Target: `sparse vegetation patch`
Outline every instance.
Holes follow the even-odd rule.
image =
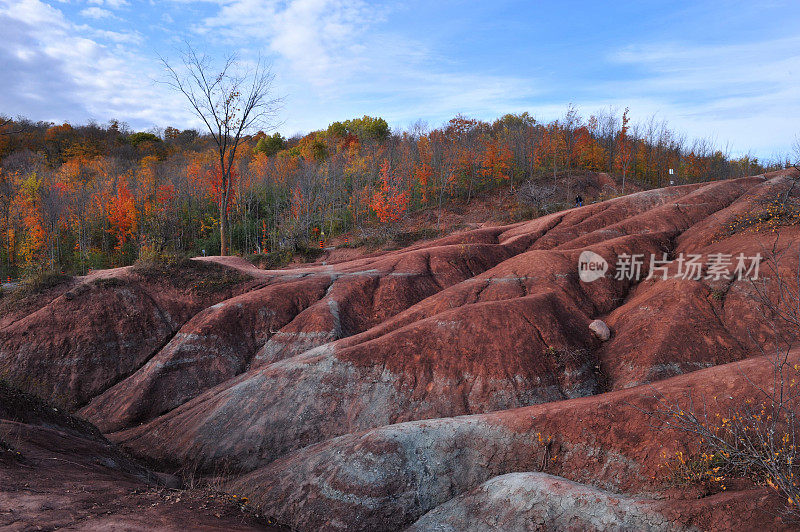
[[[166,255],[158,257],[152,257],[147,260],[141,260],[134,264],[132,270],[133,274],[152,282],[167,282],[174,287],[200,294],[212,293],[227,289],[231,289],[249,280],[249,276],[236,270],[208,261],[193,260],[188,258],[179,256]]]

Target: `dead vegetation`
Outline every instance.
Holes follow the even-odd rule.
[[[793,522],[800,522],[800,408],[800,365],[796,357],[800,327],[800,262],[796,267],[796,275],[787,275],[793,268],[788,263],[788,248],[778,252],[774,247],[766,251],[766,271],[760,279],[752,281],[752,294],[765,322],[770,325],[772,337],[768,344],[758,343],[759,355],[769,360],[770,376],[766,385],[759,384],[743,373],[746,386],[737,397],[709,397],[687,394],[683,400],[670,400],[657,393],[658,409],[647,413],[659,428],[674,429],[691,435],[700,445],[695,452],[678,451],[674,456],[665,456],[664,470],[668,481],[674,484],[700,486],[707,494],[727,490],[731,482],[749,481],[757,485],[768,486],[780,496],[787,519]]]
[[[180,290],[187,290],[198,295],[204,295],[216,293],[227,289],[231,289],[251,279],[248,275],[236,270],[208,261],[193,260],[186,257],[165,255],[138,261],[133,265],[131,270],[133,274],[149,282],[167,282],[172,286]]]
[[[71,276],[55,272],[41,272],[24,279],[14,289],[8,290],[4,290],[0,289],[0,309],[9,312],[19,309],[24,306],[24,301],[39,296],[62,289],[66,288],[74,278]]]

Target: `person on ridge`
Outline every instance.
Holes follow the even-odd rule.
[[[581,195],[577,195],[575,199],[575,206],[577,207],[581,207],[583,204],[583,199]]]

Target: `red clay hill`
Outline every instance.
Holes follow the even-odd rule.
[[[0,529],[5,530],[160,530],[230,530],[234,531],[283,530],[270,525],[268,520],[260,519],[241,498],[207,489],[179,489],[180,479],[148,470],[122,452],[89,423],[0,381]]]
[[[769,363],[756,355],[769,336],[748,280],[616,279],[611,275],[587,284],[578,277],[578,256],[588,249],[613,263],[624,254],[687,255],[782,253],[787,270],[797,264],[800,227],[792,211],[800,205],[799,172],[787,170],[766,175],[641,192],[515,224],[474,229],[402,249],[335,263],[318,263],[282,270],[261,270],[238,258],[207,258],[173,266],[143,265],[96,273],[5,304],[0,321],[0,376],[87,419],[127,453],[164,472],[180,469],[223,478],[227,490],[245,497],[262,513],[301,530],[343,530],[628,529],[632,530],[790,528],[778,517],[776,498],[768,489],[743,482],[713,495],[670,485],[662,473],[663,457],[698,447],[688,436],[655,428],[643,412],[656,407],[656,396],[677,400],[690,393],[714,397],[717,410],[740,399],[747,383],[769,380]],[[613,336],[603,343],[588,327],[595,318],[608,323]],[[788,211],[770,211],[777,198]],[[642,279],[648,275],[649,260],[643,261]]]

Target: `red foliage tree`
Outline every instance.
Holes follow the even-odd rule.
[[[402,190],[398,179],[391,170],[388,160],[385,159],[381,165],[379,186],[373,195],[371,207],[376,214],[379,220],[384,223],[391,222],[395,222],[402,218],[408,208],[409,196],[407,192]]]
[[[118,186],[117,194],[111,198],[108,207],[108,220],[110,227],[109,232],[117,238],[117,244],[114,249],[120,250],[127,240],[132,238],[136,228],[137,215],[137,211],[134,198],[127,185],[127,183],[124,179],[120,179]]]

